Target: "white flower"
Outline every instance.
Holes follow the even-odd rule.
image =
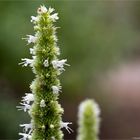
[[[51,13],[56,9],[49,7],[48,12]]]
[[[43,5],[44,6],[40,6],[40,9],[39,7],[37,11],[38,13],[39,14],[46,13],[48,11],[46,7]]]
[[[37,37],[36,36],[28,35],[27,36],[27,40],[28,44],[33,43],[35,43],[37,41]]]
[[[58,14],[59,13],[55,13],[51,15],[50,14],[50,19],[54,22],[59,19]]]
[[[64,59],[60,60],[53,60],[52,63],[54,69],[58,69],[60,71],[64,71],[65,69],[64,70],[64,65],[69,65],[67,64],[66,63],[67,59]]]
[[[32,66],[34,60],[33,59],[23,58],[20,60],[24,61],[18,64],[21,65],[25,66],[25,67],[29,65],[29,66],[33,67]]]
[[[31,22],[34,23],[39,21],[39,17],[31,16]]]
[[[61,122],[61,128],[64,128],[70,133],[74,131],[67,125],[72,124],[71,122]]]
[[[24,103],[19,103],[23,106],[17,106],[18,110],[23,110],[25,113],[26,111],[31,109],[31,105]]]
[[[48,59],[44,61],[44,64],[43,62],[44,67],[48,67],[49,65]]]
[[[40,103],[40,107],[45,107],[46,106],[45,102],[46,101],[42,99]]]
[[[34,101],[34,95],[31,93],[25,93],[26,96],[22,97],[24,99],[22,101],[28,104],[30,104],[30,102]]]
[[[20,133],[18,134],[24,137],[19,139],[20,140],[24,140],[31,139],[31,135],[24,133]]]
[[[58,94],[59,92],[60,90],[61,92],[61,86],[52,86],[53,95],[54,94]]]
[[[30,130],[29,133],[30,134],[32,130],[31,130],[32,128],[32,124],[31,123],[29,124],[21,124],[20,127],[25,127],[22,129],[26,132],[28,132],[28,130]]]

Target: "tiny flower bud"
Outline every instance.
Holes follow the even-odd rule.
[[[46,105],[44,100],[42,99],[40,103],[40,107],[45,107]]]

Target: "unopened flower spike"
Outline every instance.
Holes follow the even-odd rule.
[[[100,110],[98,105],[94,100],[88,99],[84,101],[80,104],[79,108],[78,117],[79,120],[78,121],[79,126],[78,131],[78,135],[77,140],[98,140],[99,127],[100,119],[99,114],[100,116]]]
[[[23,133],[18,134],[23,137],[19,140],[63,140],[63,133],[61,129],[64,127],[69,133],[73,130],[67,125],[72,124],[67,122],[62,122],[63,109],[59,103],[58,100],[62,87],[58,76],[65,70],[64,67],[67,61],[66,59],[59,60],[58,55],[60,55],[60,51],[57,45],[58,40],[56,34],[57,27],[53,24],[59,19],[58,15],[52,7],[47,8],[43,5],[38,8],[36,16],[31,16],[31,23],[33,23],[33,28],[35,32],[34,35],[27,35],[26,39],[29,45],[30,44],[33,46],[29,49],[31,56],[32,54],[32,59],[24,58],[20,64],[23,66],[30,66],[35,74],[35,78],[30,86],[31,93],[26,93],[24,97],[23,96],[21,101],[20,106],[17,106],[18,110],[22,110],[25,112],[27,111],[31,118],[32,123],[28,124],[27,123],[19,125],[23,128]]]

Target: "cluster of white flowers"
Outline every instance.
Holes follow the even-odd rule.
[[[35,101],[34,100],[34,95],[31,93],[25,93],[25,96],[21,98],[23,99],[20,101],[23,101],[19,104],[22,106],[17,106],[18,110],[23,110],[25,112],[30,110],[32,105],[31,106],[31,102]],[[24,128],[23,129],[24,133],[19,133],[19,135],[24,136],[18,140],[26,140],[31,138],[32,126],[31,122],[30,124],[22,124],[19,126]]]
[[[42,7],[38,8],[38,12],[37,10],[38,14],[43,14],[48,12],[50,15],[53,11],[54,13],[54,8],[49,7],[48,9],[44,6],[40,6]],[[49,18],[54,22],[59,19],[58,14],[59,13],[55,13],[51,15],[50,16]],[[31,22],[39,20],[35,18],[38,18],[33,16],[32,16],[32,18]]]
[[[23,110],[25,112],[29,110],[30,110],[31,107],[30,102],[33,102],[34,100],[34,95],[31,93],[25,93],[26,96],[22,97],[24,99],[20,100],[23,101],[19,104],[23,106],[17,106],[18,110]]]

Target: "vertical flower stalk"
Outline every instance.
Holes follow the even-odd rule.
[[[23,124],[19,125],[23,128],[23,133],[18,134],[23,137],[19,140],[24,140],[28,139],[33,140],[59,140],[63,139],[63,134],[60,128],[66,128],[69,133],[72,131],[68,125],[72,123],[68,122],[62,122],[62,118],[63,110],[61,106],[58,102],[59,94],[62,88],[59,79],[59,75],[65,70],[63,65],[68,65],[66,59],[59,60],[57,55],[60,55],[59,47],[57,45],[58,40],[56,35],[56,31],[57,27],[54,26],[54,22],[59,19],[58,13],[54,13],[54,8],[47,8],[43,5],[38,8],[37,12],[37,16],[31,16],[31,21],[34,26],[35,35],[27,35],[26,41],[27,39],[28,44],[32,44],[32,47],[30,49],[30,54],[32,55],[32,59],[24,58],[20,64],[24,66],[31,66],[32,70],[35,75],[35,79],[33,81],[30,86],[31,93],[26,93],[21,102],[21,106],[17,106],[18,109],[23,111],[28,112],[31,118],[31,122],[28,124]]]
[[[99,119],[100,110],[98,106],[95,101],[91,100],[92,99],[88,99],[86,100],[80,104],[79,108],[78,119],[79,119],[78,122],[79,125],[78,132],[77,140],[98,140],[99,127],[100,117]]]

